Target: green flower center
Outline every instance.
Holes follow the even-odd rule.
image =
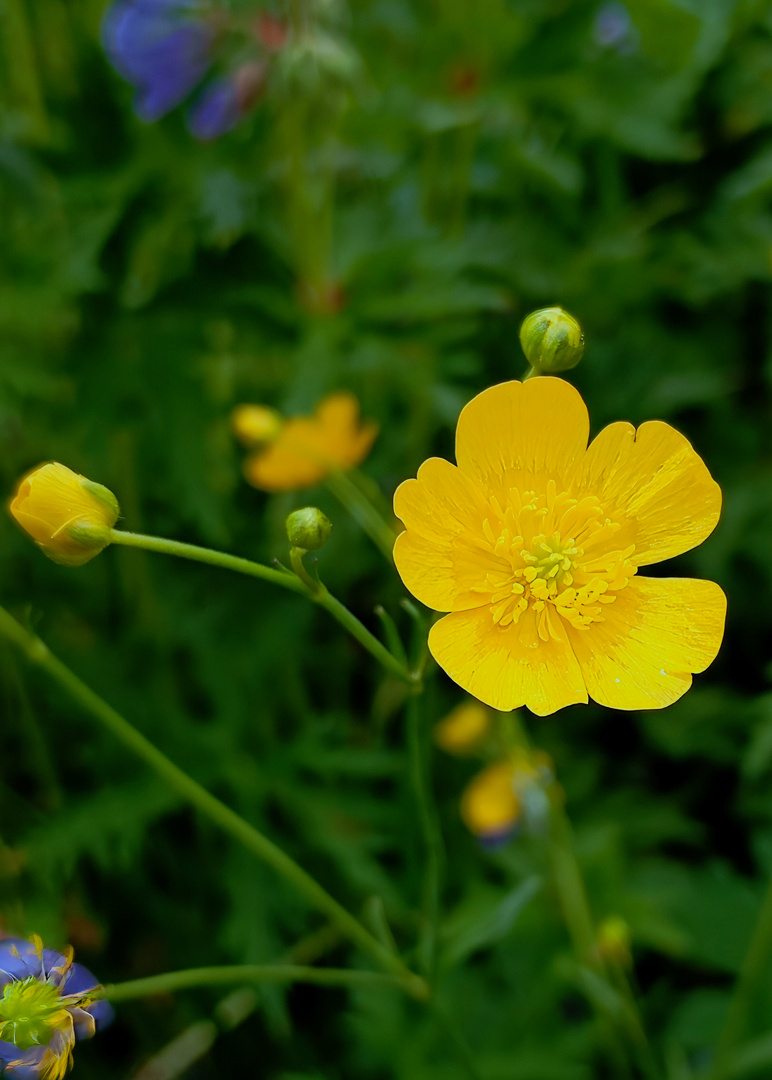
[[[0,1004],[0,1039],[11,1042],[22,1051],[37,1045],[48,1045],[55,1030],[62,1026],[62,1020],[68,1015],[62,1005],[58,988],[51,984],[41,982],[34,977],[6,984]]]

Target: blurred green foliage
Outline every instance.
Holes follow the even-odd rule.
[[[212,545],[260,559],[286,558],[285,514],[312,499],[335,521],[334,537],[319,557],[324,579],[374,631],[379,602],[409,631],[399,582],[326,491],[267,498],[244,485],[227,418],[235,403],[254,400],[301,413],[330,389],[353,388],[382,431],[365,469],[387,498],[431,451],[450,456],[458,408],[479,389],[523,372],[516,336],[521,318],[538,305],[561,304],[580,318],[588,345],[572,378],[587,400],[595,430],[614,419],[666,418],[689,436],[726,492],[717,535],[664,570],[717,579],[729,595],[728,631],[721,657],[681,702],[661,713],[624,715],[580,705],[529,725],[532,739],[554,757],[595,916],[620,915],[630,924],[643,1017],[670,1080],[686,1080],[706,1066],[772,865],[772,624],[772,450],[769,286],[772,230],[772,5],[764,0],[628,0],[622,39],[604,43],[599,21],[610,6],[593,0],[317,0],[308,42],[288,49],[255,114],[214,144],[195,142],[177,113],[150,127],[133,116],[130,90],[109,67],[98,41],[105,0],[2,0],[0,14],[0,470],[5,492],[38,460],[57,459],[117,492],[127,528]],[[303,600],[205,568],[121,548],[74,572],[48,563],[7,519],[1,526],[2,600],[171,757],[281,844],[353,910],[385,914],[403,948],[414,942],[423,853],[407,771],[401,697],[353,643]],[[49,685],[36,683],[3,646],[0,886],[6,927],[76,946],[78,957],[109,981],[209,963],[270,962],[320,925],[284,886],[196,817]],[[482,852],[460,823],[457,799],[475,764],[437,756],[434,782],[448,854],[443,904],[440,1002],[470,1045],[482,1080],[577,1080],[622,1075],[607,1063],[608,1032],[592,1017],[537,841],[520,838],[495,855]],[[392,990],[261,989],[255,1011],[194,1065],[190,1077],[258,1076],[280,1080],[451,1078],[462,1074],[433,1018]],[[214,1016],[218,992],[201,990],[122,1006],[114,1028],[76,1054],[79,1077],[127,1076],[194,1022]],[[761,1080],[772,1075],[772,974],[732,1075]],[[441,675],[430,686],[430,714],[438,719],[462,697]],[[346,964],[351,950],[337,945],[327,959]]]

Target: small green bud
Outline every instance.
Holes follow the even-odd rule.
[[[577,320],[559,306],[534,311],[525,318],[520,328],[520,342],[528,362],[540,374],[554,374],[572,369],[580,362],[584,351],[584,336]]]
[[[286,527],[290,546],[308,551],[315,551],[321,549],[329,539],[333,526],[331,521],[322,511],[315,507],[306,507],[293,512],[286,518]]]

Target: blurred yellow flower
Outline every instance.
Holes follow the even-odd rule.
[[[637,429],[622,421],[605,428],[588,447],[589,417],[578,391],[561,379],[540,376],[524,383],[508,382],[483,391],[462,410],[456,438],[457,467],[438,457],[430,459],[395,492],[395,512],[407,527],[395,543],[394,560],[406,586],[425,605],[448,614],[431,628],[429,646],[438,664],[464,689],[495,709],[510,710],[525,705],[540,716],[588,698],[615,709],[658,709],[675,702],[691,685],[691,673],[703,671],[717,655],[723,634],[726,600],[721,588],[711,581],[638,577],[638,568],[682,553],[701,543],[718,523],[721,491],[687,440],[670,426],[654,420]]]
[[[492,764],[475,776],[464,791],[461,801],[461,815],[467,827],[474,835],[487,838],[509,834],[516,826],[521,812],[521,802],[514,788],[514,767],[510,761]]]
[[[455,708],[442,720],[435,725],[433,734],[435,743],[442,749],[451,754],[464,755],[474,750],[482,741],[490,729],[491,724],[490,711],[478,702],[470,701],[461,704]]]
[[[557,791],[551,758],[544,751],[519,749],[512,752],[508,757],[485,768],[470,781],[461,798],[461,817],[472,833],[488,843],[504,840],[522,823],[528,831],[541,831],[546,827],[550,803],[548,790]]]
[[[361,423],[358,401],[352,393],[338,392],[325,397],[317,406],[313,416],[292,418],[285,421],[269,445],[247,458],[244,464],[244,473],[247,481],[255,487],[270,492],[291,491],[311,487],[323,480],[330,472],[349,469],[359,464],[367,455],[378,432],[378,426],[373,423]]]
[[[25,476],[9,506],[12,516],[53,561],[70,566],[82,565],[97,555],[111,541],[111,531],[119,515],[119,505],[112,492],[58,463],[52,462],[36,468]]]

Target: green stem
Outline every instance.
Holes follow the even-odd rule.
[[[523,375],[521,381],[524,382],[534,377],[537,377],[539,373],[535,367],[529,365],[527,369]]]
[[[332,596],[324,586],[313,588],[294,574],[271,568],[244,558],[173,540],[128,532],[113,529],[111,537],[113,543],[188,559],[230,570],[263,580],[304,596],[316,603],[330,614],[392,675],[411,686],[420,685],[420,679],[408,670],[342,603]]]
[[[409,764],[410,776],[416,802],[424,850],[424,867],[422,904],[424,921],[419,948],[421,968],[431,984],[435,975],[440,911],[440,899],[444,852],[442,836],[431,792],[427,730],[419,698],[413,694],[407,703]]]
[[[573,848],[573,839],[571,827],[567,817],[560,807],[553,807],[548,845],[553,878],[567,928],[579,962],[589,967],[597,967],[595,956],[596,934],[583,881]]]
[[[426,1003],[438,1026],[453,1048],[458,1060],[469,1080],[480,1080],[473,1054],[459,1030],[459,1026],[450,1021],[443,1010],[438,1004],[435,998],[430,998]]]
[[[549,838],[549,853],[553,878],[567,928],[579,963],[592,971],[609,986],[608,974],[596,948],[597,935],[583,880],[574,849],[573,834],[569,819],[561,807],[553,806]],[[624,1026],[639,1055],[639,1063],[649,1080],[658,1080],[660,1070],[651,1050],[637,1004],[628,983],[626,979],[616,991],[624,1006]],[[613,1038],[614,1019],[607,1017]],[[612,1045],[611,1050],[615,1053],[617,1048]]]
[[[707,1080],[725,1080],[730,1075],[733,1054],[745,1033],[748,1011],[760,984],[768,973],[772,951],[772,882],[770,882],[731,998],[725,1021],[718,1040],[713,1066]]]
[[[404,989],[404,981],[400,976],[366,971],[312,967],[287,964],[269,965],[238,965],[197,968],[174,972],[103,986],[97,996],[107,998],[112,1002],[121,1001],[197,987],[237,983],[254,983],[273,984],[295,982],[332,986],[378,986],[391,985]]]
[[[393,549],[396,536],[394,532],[370,500],[344,471],[336,470],[329,473],[326,478],[327,485],[338,500],[374,543],[389,562],[393,563]]]
[[[4,609],[0,607],[0,633],[22,651],[29,661],[48,674],[65,692],[152,769],[175,791],[199,810],[202,814],[272,868],[314,908],[328,916],[346,937],[358,946],[385,970],[399,977],[406,991],[419,998],[426,993],[424,981],[410,972],[401,961],[385,948],[344,908],[304,870],[271,841],[179,768],[115,710],[85,684],[51,652],[41,640],[25,629]]]

